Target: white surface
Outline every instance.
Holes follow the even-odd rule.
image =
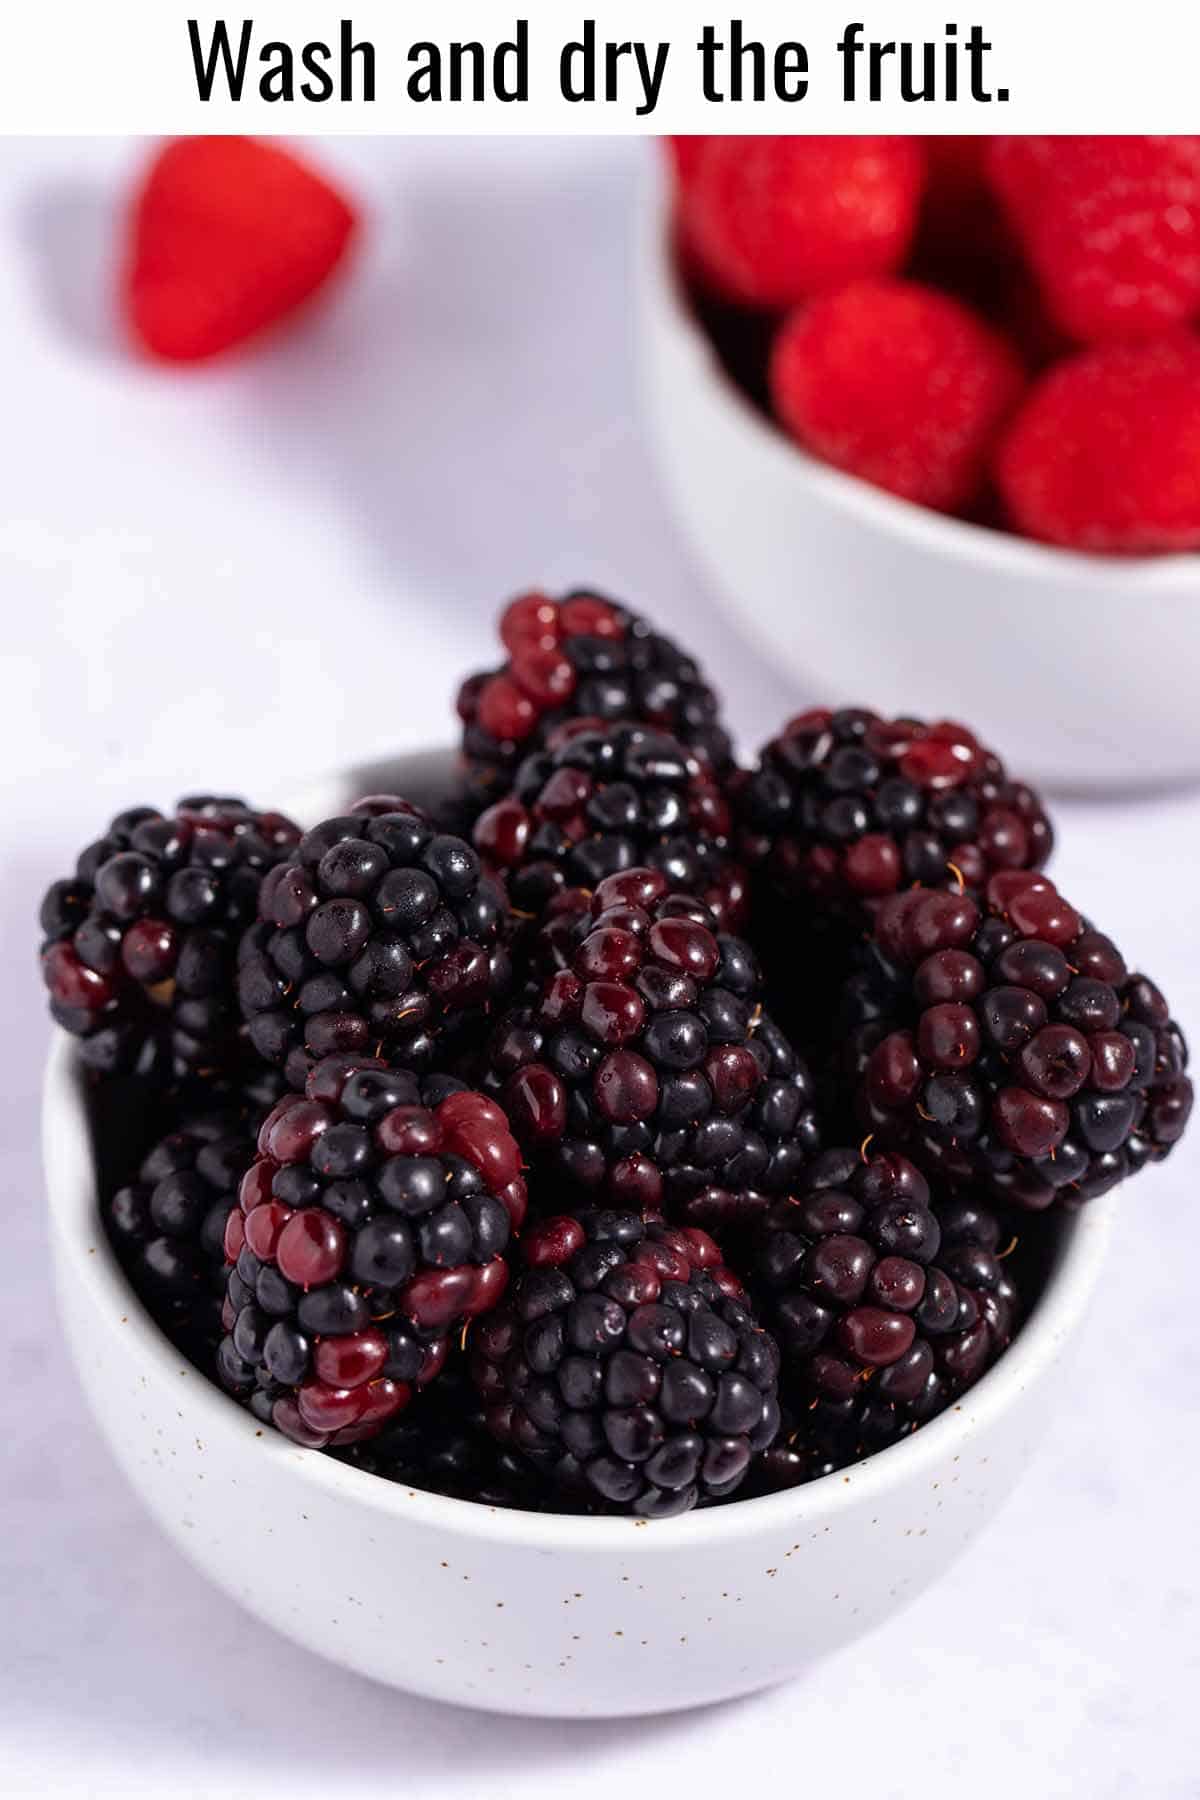
[[[661,175],[646,185],[639,232],[636,283],[642,377],[663,479],[690,542],[749,636],[814,686],[818,698],[836,705],[849,687],[868,691],[881,711],[936,717],[971,651],[970,614],[988,622],[985,672],[971,720],[985,742],[1009,742],[1013,717],[1020,717],[1027,774],[1081,790],[1131,790],[1200,778],[1196,693],[1200,675],[1200,555],[1120,558],[1076,555],[961,522],[899,500],[806,455],[775,428],[731,381],[679,287],[670,248],[670,187]],[[1172,649],[1168,657],[1145,655],[1146,618],[1153,613]],[[820,667],[815,666],[813,618],[807,595],[822,597]],[[1119,707],[1113,702],[1113,665],[1122,669]]]
[[[444,735],[444,696],[475,661],[497,596],[530,580],[606,582],[685,632],[728,689],[732,721],[751,744],[805,697],[731,634],[673,534],[634,418],[626,253],[638,147],[611,143],[327,145],[379,210],[373,246],[339,307],[298,338],[238,367],[180,379],[130,365],[107,332],[94,253],[131,156],[127,146],[48,141],[0,146],[0,339],[4,400],[0,752],[9,836],[0,868],[9,989],[3,1017],[3,1460],[0,1466],[0,1793],[143,1796],[381,1795],[595,1800],[626,1789],[703,1796],[768,1782],[861,1800],[1029,1795],[1194,1800],[1200,1763],[1200,1611],[1194,1550],[1199,1372],[1191,1260],[1200,1137],[1126,1192],[1113,1259],[1088,1326],[1077,1399],[1002,1515],[952,1573],[901,1617],[785,1689],[708,1712],[633,1724],[563,1726],[481,1720],[344,1676],[228,1607],[152,1526],[89,1423],[51,1314],[35,1109],[45,1034],[32,962],[31,916],[41,886],[116,806],[209,782],[269,798],[297,763],[314,769]],[[1058,876],[1169,989],[1185,1024],[1200,1020],[1194,929],[1200,796],[1122,806],[1060,804]],[[1172,654],[1147,618],[1147,656]],[[970,718],[967,684],[945,707]],[[1019,763],[1019,721],[1002,747]]]

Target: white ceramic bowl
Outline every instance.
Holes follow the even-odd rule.
[[[83,1388],[112,1451],[151,1513],[180,1549],[233,1599],[304,1646],[372,1678],[434,1698],[511,1713],[587,1717],[658,1712],[720,1700],[776,1683],[887,1617],[943,1573],[985,1524],[1025,1468],[1050,1416],[1067,1349],[1097,1279],[1109,1234],[1113,1202],[1103,1198],[1066,1226],[1044,1291],[1011,1349],[961,1403],[905,1441],[851,1469],[791,1492],[658,1522],[522,1514],[451,1500],[384,1482],[266,1431],[180,1357],[142,1310],[109,1247],[100,1222],[83,1076],[65,1036],[52,1048],[45,1081],[44,1138],[59,1308]],[[365,791],[421,792],[446,761],[412,760],[398,768],[373,768],[309,790],[299,816],[311,823]]]
[[[805,698],[918,716],[964,718],[1001,749],[1015,771],[1061,788],[1146,788],[1200,778],[1196,693],[1200,675],[1200,557],[1104,558],[1061,551],[952,519],[897,499],[810,458],[770,423],[727,376],[680,288],[671,247],[669,193],[657,164],[648,172],[639,229],[637,288],[642,389],[665,485],[692,545],[745,630],[774,661],[791,667]]]

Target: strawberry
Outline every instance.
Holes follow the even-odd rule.
[[[224,352],[285,319],[319,291],[343,259],[356,227],[356,216],[347,201],[320,176],[283,148],[248,137],[179,138],[158,150],[135,201],[122,288],[123,309],[133,337],[152,355],[170,361],[199,361]]]

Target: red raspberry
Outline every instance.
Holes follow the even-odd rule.
[[[1002,443],[996,466],[996,479],[1014,525],[1025,534],[1061,546],[1100,552],[1146,553],[1200,549],[1200,343],[1182,336],[1153,344],[1112,346],[1080,353],[1046,373],[1033,388]]]
[[[689,150],[681,166],[681,227],[685,243],[724,297],[752,307],[784,308],[857,277],[886,273],[901,264],[914,232],[924,170],[923,152],[914,140],[884,137],[721,137],[708,139],[698,151]]]
[[[979,490],[997,433],[1021,392],[1020,364],[1005,342],[955,299],[915,283],[884,279],[859,282],[817,301],[786,322],[775,343],[769,373],[773,406],[786,429],[804,446],[836,466],[910,500],[949,512],[967,505]]]
[[[672,135],[664,138],[663,143],[670,163],[678,180],[682,182],[687,181],[698,166],[705,146],[711,140],[705,135]]]
[[[989,172],[1038,279],[1052,317],[1072,338],[1088,343],[1150,338],[1200,313],[1200,138],[1029,137],[996,139],[989,154]]]
[[[339,193],[291,154],[265,142],[237,136],[185,138],[166,145],[152,164],[134,206],[130,244],[123,279],[123,302],[131,332],[152,355],[175,361],[197,361],[221,353],[287,316],[315,294],[342,260],[355,226],[355,215]]]

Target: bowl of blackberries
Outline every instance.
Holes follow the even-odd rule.
[[[1030,1459],[1100,1264],[1119,1187],[1170,1156],[1192,1106],[1185,1041],[1160,990],[1047,875],[1054,830],[1044,805],[966,726],[845,709],[802,713],[744,763],[735,758],[715,694],[687,651],[611,599],[533,592],[506,606],[492,665],[461,687],[458,748],[330,778],[293,811],[205,793],[120,814],[45,895],[40,958],[58,1033],[46,1077],[45,1135],[60,1307],[83,1387],[112,1449],[160,1525],[236,1601],[322,1655],[417,1693],[504,1711],[596,1717],[701,1704],[776,1682],[882,1619],[938,1576],[982,1527]]]
[[[1106,789],[1197,779],[1200,765],[1191,706],[1200,659],[1200,217],[1200,138],[766,137],[674,138],[648,159],[636,283],[644,392],[665,488],[700,558],[745,631],[801,674],[807,692],[836,706],[845,690],[871,692],[878,706],[934,714],[949,694],[969,693],[973,724],[995,742],[1021,718],[1026,768],[1057,784]],[[1172,657],[1145,656],[1146,618]],[[1114,669],[1120,669],[1120,727],[1111,707]]]

